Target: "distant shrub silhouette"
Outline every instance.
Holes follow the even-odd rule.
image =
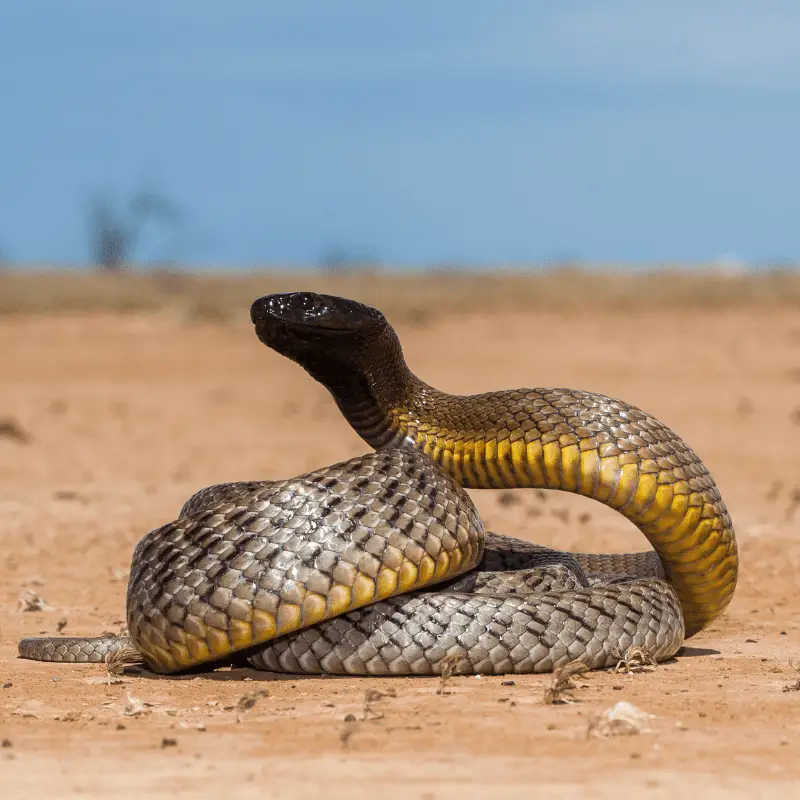
[[[106,192],[98,192],[90,202],[88,210],[88,233],[91,262],[103,270],[118,271],[134,260],[145,226],[156,225],[164,229],[174,229],[182,223],[182,213],[176,204],[163,195],[151,190],[140,189],[133,194],[125,205],[115,204]]]

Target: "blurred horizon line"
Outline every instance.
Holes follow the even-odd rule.
[[[532,275],[563,272],[598,274],[607,273],[642,274],[664,272],[686,273],[747,274],[766,272],[800,272],[800,259],[778,258],[747,262],[731,256],[705,261],[658,260],[637,262],[588,260],[567,258],[525,262],[485,261],[456,261],[391,263],[376,259],[304,262],[270,261],[247,263],[160,261],[125,263],[110,269],[90,262],[23,262],[12,260],[0,261],[0,273],[92,273],[114,275],[152,274],[157,273],[216,274],[264,274],[309,273],[366,275],[376,273],[405,275],[436,274],[489,274]]]

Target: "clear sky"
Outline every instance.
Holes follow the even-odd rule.
[[[31,262],[82,261],[87,258],[86,209],[90,198],[103,189],[123,199],[140,187],[156,190],[183,209],[182,229],[146,237],[139,255],[208,263],[314,262],[335,247],[392,263],[525,262],[569,256],[596,261],[703,261],[729,254],[752,262],[800,256],[800,4],[795,0],[616,1],[438,0],[431,2],[208,0],[1,0],[0,13],[0,253],[10,260]]]

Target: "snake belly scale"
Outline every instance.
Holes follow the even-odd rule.
[[[596,668],[613,664],[632,646],[644,647],[659,661],[674,655],[687,637],[701,631],[724,611],[736,587],[738,560],[733,526],[715,483],[697,455],[670,429],[638,408],[601,395],[566,389],[521,389],[470,396],[450,396],[423,383],[408,369],[396,334],[380,311],[350,300],[311,292],[263,296],[252,305],[251,316],[260,341],[296,362],[327,387],[344,416],[375,452],[289,480],[234,483],[210,487],[191,497],[176,520],[146,535],[134,550],[127,597],[128,638],[30,638],[19,643],[22,657],[55,661],[99,661],[125,645],[135,648],[155,672],[170,673],[245,657],[254,666],[275,671],[346,674],[433,674],[454,657],[462,673],[546,672],[577,658]],[[582,494],[620,511],[644,533],[653,551],[617,555],[565,553],[485,531],[465,488],[554,488]]]

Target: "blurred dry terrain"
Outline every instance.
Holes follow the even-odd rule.
[[[105,312],[136,313],[174,309],[186,319],[240,320],[254,298],[273,291],[312,290],[351,297],[373,305],[396,318],[421,321],[447,313],[461,313],[557,310],[573,313],[590,308],[600,310],[718,308],[800,308],[800,270],[778,269],[753,274],[718,270],[671,269],[628,271],[613,269],[567,267],[537,271],[502,271],[474,273],[445,268],[391,272],[367,269],[353,270],[199,273],[163,270],[101,273],[87,270],[0,271],[0,314]]]
[[[1,274],[0,283],[0,782],[3,797],[305,797],[389,798],[672,797],[689,789],[714,797],[796,797],[800,768],[800,603],[797,598],[800,504],[800,277],[789,272],[750,276],[661,272],[648,276],[563,271],[538,275],[265,275],[191,276],[185,275]],[[578,677],[573,703],[544,704],[551,677],[451,678],[442,690],[439,679],[280,678],[248,670],[226,670],[177,678],[109,677],[103,667],[37,664],[16,659],[16,641],[27,634],[96,634],[122,625],[130,552],[143,533],[175,517],[185,498],[198,488],[220,481],[289,476],[365,451],[324,391],[296,366],[260,345],[248,324],[248,304],[269,291],[310,288],[343,294],[380,306],[398,329],[411,369],[440,389],[462,393],[525,386],[569,386],[620,397],[657,415],[689,441],[717,479],[738,531],[742,564],[740,585],[727,615],[688,643],[680,657],[651,671]],[[565,493],[522,491],[473,493],[488,528],[568,549],[623,550],[642,547],[641,535],[625,520],[595,503]],[[621,700],[655,716],[609,732],[599,716]]]

